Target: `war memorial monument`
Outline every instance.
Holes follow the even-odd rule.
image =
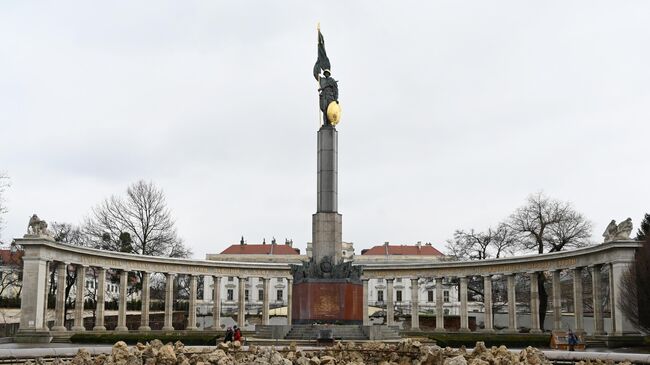
[[[342,216],[338,211],[338,132],[336,128],[341,118],[337,81],[333,78],[322,35],[318,30],[318,59],[314,68],[314,76],[318,82],[319,100],[322,122],[317,134],[317,198],[316,211],[312,218],[313,256],[307,261],[296,263],[244,261],[224,261],[154,257],[106,251],[58,243],[48,236],[45,223],[36,218],[31,222],[29,233],[15,241],[24,247],[24,271],[20,326],[16,342],[45,342],[83,332],[100,333],[171,333],[175,331],[173,323],[173,279],[178,275],[190,276],[190,292],[186,331],[221,330],[221,280],[226,277],[238,278],[238,321],[242,323],[246,318],[244,289],[246,277],[262,278],[265,293],[260,324],[257,329],[257,336],[283,339],[292,329],[317,324],[329,324],[336,334],[337,328],[355,328],[367,339],[394,338],[398,330],[394,325],[394,280],[416,289],[425,278],[435,289],[435,332],[447,332],[441,285],[444,279],[458,279],[460,299],[459,332],[473,331],[469,321],[468,298],[468,277],[481,278],[485,292],[484,300],[485,318],[481,333],[491,334],[498,332],[493,323],[492,282],[496,280],[506,280],[508,325],[502,332],[515,333],[519,331],[516,299],[515,276],[525,276],[530,282],[530,333],[541,333],[537,280],[544,273],[551,273],[553,331],[567,330],[562,320],[560,271],[573,277],[572,297],[575,303],[583,303],[582,275],[587,272],[592,276],[593,308],[592,326],[585,326],[583,305],[576,305],[573,311],[574,319],[570,326],[576,332],[596,338],[617,338],[638,334],[618,304],[622,294],[620,280],[627,267],[633,262],[636,249],[642,244],[629,238],[631,227],[624,223],[608,227],[608,235],[605,243],[578,249],[544,254],[472,261],[396,261],[378,259],[372,262],[346,261],[342,255]],[[86,271],[90,266],[98,270],[97,287],[105,287],[107,271],[119,272],[118,324],[109,330],[105,324],[105,305],[102,291],[98,291],[96,314],[93,325],[87,328],[83,319],[84,301],[83,290],[76,298],[73,328],[65,327],[65,292],[60,286],[56,291],[55,317],[53,323],[46,319],[48,290],[51,270],[55,270],[56,281],[63,282],[69,269],[77,270],[77,287],[83,287]],[[166,279],[163,329],[152,330],[149,320],[150,297],[149,281],[152,273],[163,273]],[[281,278],[288,283],[288,301],[285,325],[270,325],[269,282],[270,278]],[[373,326],[368,315],[368,283],[369,279],[383,279],[386,284],[386,323]],[[197,282],[199,277],[210,277],[214,284],[210,289],[213,300],[212,324],[204,329],[197,326]],[[142,279],[142,306],[138,326],[127,325],[127,292],[129,272],[140,272]],[[419,319],[421,298],[418,290],[412,290],[410,301],[411,332],[421,330]],[[606,329],[601,298],[606,293],[610,296],[611,318]],[[607,273],[609,290],[601,287],[603,273]]]

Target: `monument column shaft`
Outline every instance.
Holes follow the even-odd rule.
[[[268,325],[269,323],[270,295],[270,278],[266,277],[264,278],[263,279],[263,297],[262,320],[262,324],[264,325]]]
[[[336,129],[332,127],[323,126],[318,132],[317,179],[318,177],[317,198],[317,212],[338,212],[338,207],[337,199],[338,191],[338,137]]]
[[[83,322],[84,301],[85,293],[85,276],[86,268],[85,266],[77,265],[76,268],[76,280],[75,287],[76,293],[75,308],[75,312],[74,325],[72,329],[75,331],[84,331],[85,329]]]
[[[484,331],[489,332],[493,332],[493,314],[492,291],[492,281],[491,276],[483,276],[484,286],[484,320],[485,326]]]
[[[221,302],[220,291],[221,293],[221,277],[217,276],[213,276],[213,322],[214,320],[213,327],[215,329],[220,329]]]
[[[393,280],[395,279],[390,278],[392,279],[386,279],[387,285],[387,291],[386,295],[387,301],[387,311],[386,309],[387,322],[386,322],[389,326],[394,324],[394,313],[393,290]]]
[[[338,194],[338,138],[336,128],[324,124],[318,132],[317,169],[317,211],[312,220],[312,246],[314,262],[320,263],[325,257],[329,257],[334,265],[342,262],[342,216],[337,212],[338,208],[337,200]]]
[[[531,323],[531,333],[541,333],[540,325],[539,308],[540,302],[539,300],[538,273],[536,272],[529,273],[530,279],[530,301]]]
[[[164,320],[164,324],[162,330],[169,331],[174,330],[173,323],[173,297],[174,289],[173,291],[174,274],[168,273],[164,275],[166,275],[165,291],[165,303]]]
[[[239,327],[243,329],[245,322],[245,284],[246,278],[244,277],[239,277],[239,293],[238,300],[239,298],[238,319],[238,323]]]
[[[574,305],[575,327],[575,333],[584,333],[583,304],[583,293],[582,272],[582,268],[574,268],[573,271],[573,297]]]
[[[508,304],[508,308],[509,326],[508,331],[513,332],[517,332],[517,326],[516,303],[516,295],[515,278],[515,274],[508,274],[507,277]]]
[[[470,332],[468,320],[468,281],[467,277],[460,277],[460,295],[461,299],[460,310],[460,327],[459,332]]]
[[[444,306],[442,284],[444,278],[440,277],[435,279],[436,301],[436,331],[441,332],[445,332],[444,323]]]
[[[106,269],[102,267],[98,269],[98,274],[96,292],[96,320],[95,325],[93,329],[95,331],[105,331],[106,329],[104,324],[105,308],[105,297],[106,275]],[[143,288],[144,291],[144,285]]]
[[[592,279],[592,289],[593,307],[594,329],[594,335],[604,335],[604,324],[602,307],[601,288],[601,265],[595,265],[591,267]]]
[[[118,320],[117,327],[114,329],[117,331],[128,331],[126,324],[127,289],[128,285],[128,271],[123,270],[120,272],[119,287],[119,293],[118,316]]]
[[[554,330],[561,330],[561,297],[560,270],[554,270],[552,273],[552,299],[554,319],[553,324]]]
[[[411,328],[417,330],[419,329],[419,287],[418,283],[420,278],[412,278],[411,281]]]
[[[63,262],[59,262],[56,269],[57,273],[56,292],[55,315],[55,323],[52,329],[54,331],[65,331],[66,329],[64,322],[65,314],[65,290],[67,275],[67,263]]]
[[[141,324],[139,330],[143,331],[147,331],[151,330],[149,323],[150,299],[150,273],[146,272],[142,272],[142,287],[141,310]]]
[[[197,321],[196,313],[197,293],[197,275],[190,275],[190,286],[188,316],[188,321],[187,330],[198,330],[196,325]]]

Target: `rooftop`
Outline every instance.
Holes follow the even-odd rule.
[[[249,244],[235,244],[222,251],[221,254],[231,254],[235,255],[244,254],[255,254],[278,255],[300,255],[300,250],[289,245],[285,244]]]
[[[425,256],[445,256],[440,251],[435,248],[429,243],[423,245],[419,243],[415,245],[391,245],[386,243],[383,245],[378,245],[371,248],[362,250],[360,255],[402,255]]]

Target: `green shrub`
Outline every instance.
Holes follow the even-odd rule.
[[[212,333],[172,333],[168,334],[160,333],[81,333],[73,335],[70,339],[71,343],[113,344],[119,341],[123,341],[131,345],[135,344],[139,342],[143,343],[158,339],[164,343],[180,341],[186,345],[209,346],[214,346],[218,338],[223,336]]]

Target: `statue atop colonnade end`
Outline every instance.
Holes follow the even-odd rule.
[[[604,243],[619,240],[629,240],[633,227],[632,219],[628,218],[617,225],[616,220],[612,220],[607,227],[603,235],[604,239]]]
[[[320,30],[320,24],[317,28],[318,34],[318,57],[313,69],[313,74],[319,85],[319,101],[320,109],[323,114],[323,125],[336,126],[340,120],[341,111],[338,99],[338,81],[331,77],[331,65],[325,49],[323,36]]]

